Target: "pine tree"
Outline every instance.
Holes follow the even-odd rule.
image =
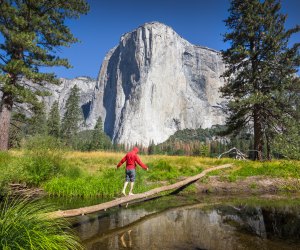
[[[209,157],[210,153],[210,148],[208,143],[201,143],[200,148],[200,156],[207,157]]]
[[[33,107],[38,105],[38,97],[47,94],[38,88],[27,85],[22,79],[30,80],[40,87],[45,81],[57,84],[59,83],[54,74],[38,72],[40,67],[60,66],[71,67],[67,60],[55,56],[56,48],[63,46],[69,46],[78,40],[72,34],[69,28],[65,25],[65,21],[70,18],[79,18],[80,14],[85,14],[88,10],[88,6],[85,0],[56,0],[50,1],[40,0],[36,1],[28,0],[0,0],[0,31],[3,38],[3,43],[0,43],[0,90],[2,93],[2,100],[0,104],[0,150],[7,150],[12,107],[24,103],[29,103],[28,107]]]
[[[105,137],[103,129],[103,125],[101,116],[100,115],[96,123],[93,133],[93,135],[90,147],[91,150],[95,150],[104,149]]]
[[[79,89],[76,84],[72,89],[71,88],[70,94],[66,102],[65,111],[62,121],[62,128],[61,130],[62,136],[67,142],[69,144],[72,137],[77,134],[78,130],[79,130],[80,124],[83,120],[83,116],[82,111],[79,104]]]
[[[47,120],[46,115],[45,106],[44,102],[40,102],[40,104],[39,105],[34,107],[34,111],[32,117],[30,118],[27,133],[29,135],[46,135],[47,133]]]
[[[52,106],[49,113],[47,123],[48,130],[48,134],[57,138],[61,137],[60,136],[61,121],[60,120],[59,106],[58,101],[55,101]]]
[[[155,140],[151,140],[148,147],[148,154],[151,155],[155,154],[156,152],[155,148],[156,148],[154,141]]]
[[[281,7],[278,0],[266,0],[263,2],[259,0],[232,0],[230,10],[229,8],[230,16],[224,21],[230,32],[224,35],[224,41],[230,41],[230,48],[222,52],[224,61],[227,65],[227,69],[223,75],[227,83],[221,88],[222,96],[229,99],[226,109],[228,115],[227,124],[227,134],[234,132],[237,133],[248,125],[252,126],[254,137],[254,149],[257,153],[256,158],[261,161],[264,142],[267,135],[270,150],[270,139],[274,133],[279,133],[278,129],[287,126],[285,122],[287,117],[293,117],[296,112],[292,104],[296,92],[299,91],[299,77],[294,76],[300,63],[299,52],[299,43],[288,48],[288,43],[292,34],[299,32],[300,26],[294,28],[289,30],[285,30],[284,25],[287,16],[279,13]]]
[[[285,158],[300,159],[300,96],[299,98],[295,104],[297,107],[297,119],[290,119],[287,121],[290,125],[288,129],[284,129],[280,134],[275,135],[275,147],[274,151],[280,156]]]
[[[28,122],[28,117],[26,117],[26,116],[16,112],[12,112],[11,128],[9,132],[9,148],[19,148],[21,145],[22,138],[24,138],[25,133],[24,135],[26,125]]]

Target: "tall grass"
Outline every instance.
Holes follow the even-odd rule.
[[[99,153],[100,157],[94,157],[98,155],[94,153],[88,158],[89,153],[72,153],[67,158],[72,161],[73,166],[68,168],[64,175],[51,179],[43,184],[45,191],[51,195],[64,196],[80,196],[85,197],[98,196],[111,198],[120,195],[125,178],[125,164],[120,169],[116,169],[116,165],[123,155],[122,154],[108,153]],[[184,177],[196,174],[202,172],[203,169],[195,159],[186,157],[182,157],[175,161],[172,157],[153,157],[151,158],[142,156],[144,161],[149,167],[149,171],[145,171],[139,167],[135,168],[137,172],[135,181],[134,192],[139,193],[147,191],[155,187],[161,186],[162,181],[166,184],[170,184],[175,182]],[[75,178],[70,175],[70,171],[77,168],[82,170],[80,174]]]
[[[54,178],[43,184],[43,187],[46,192],[51,195],[62,196],[73,196],[90,197],[95,196],[107,198],[111,198],[120,195],[125,179],[124,169],[118,169],[108,168],[96,174],[92,175],[83,173],[82,175],[74,178],[69,175],[60,177]],[[151,183],[146,183],[145,179],[146,176],[143,170],[137,170],[137,175],[135,183],[134,191],[137,193],[144,192],[158,185]]]
[[[10,152],[0,152],[0,196],[3,195],[8,192],[8,183],[13,182],[20,182],[25,179],[25,177],[22,165],[23,159],[20,158],[12,155]]]
[[[37,186],[42,182],[56,176],[64,171],[66,163],[64,159],[64,149],[62,144],[55,138],[48,136],[36,136],[27,140],[26,144],[24,146],[26,150],[25,152],[26,156],[23,166],[27,174],[27,183]]]
[[[5,250],[16,249],[30,249],[34,250],[41,249],[83,249],[77,237],[70,230],[69,225],[65,219],[51,219],[44,215],[52,209],[47,205],[37,201],[33,202],[25,199],[17,199],[11,200],[5,199],[5,201],[0,204],[0,248]]]
[[[216,174],[220,175],[224,175],[225,172],[226,176],[229,181],[237,181],[237,180],[252,176],[261,176],[275,178],[300,178],[300,161],[287,161],[283,160],[281,161],[263,162],[241,161],[236,162],[237,168],[234,168],[226,172],[224,170],[222,174],[220,171]]]

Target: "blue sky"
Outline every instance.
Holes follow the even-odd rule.
[[[72,20],[67,22],[73,33],[81,42],[73,45],[69,48],[62,48],[58,54],[59,56],[68,58],[74,68],[68,69],[61,67],[50,68],[59,77],[73,78],[79,76],[88,76],[96,78],[105,55],[111,48],[117,45],[122,34],[129,32],[146,22],[157,21],[164,23],[170,26],[180,35],[191,43],[204,46],[217,50],[226,49],[225,45],[222,40],[222,35],[225,31],[225,26],[223,20],[228,17],[229,0],[88,0],[91,9],[89,13],[77,20]],[[288,14],[288,18],[285,27],[290,28],[300,23],[300,0],[282,0],[282,13]],[[292,42],[300,42],[300,34],[292,36]]]

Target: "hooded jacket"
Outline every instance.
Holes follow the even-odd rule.
[[[126,160],[126,168],[127,170],[131,170],[136,168],[136,163],[138,163],[143,169],[147,170],[148,168],[140,159],[137,154],[139,150],[137,147],[134,147],[133,150],[127,153],[118,164],[117,167],[118,169]]]

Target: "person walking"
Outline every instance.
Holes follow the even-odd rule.
[[[132,151],[128,152],[121,160],[118,164],[117,166],[117,170],[126,160],[125,184],[124,182],[124,184],[122,192],[123,195],[126,196],[126,188],[129,182],[130,182],[130,188],[129,195],[133,195],[133,190],[136,173],[135,174],[136,164],[137,162],[141,167],[147,171],[148,171],[148,167],[141,161],[137,154],[139,150],[137,147],[134,147]]]

